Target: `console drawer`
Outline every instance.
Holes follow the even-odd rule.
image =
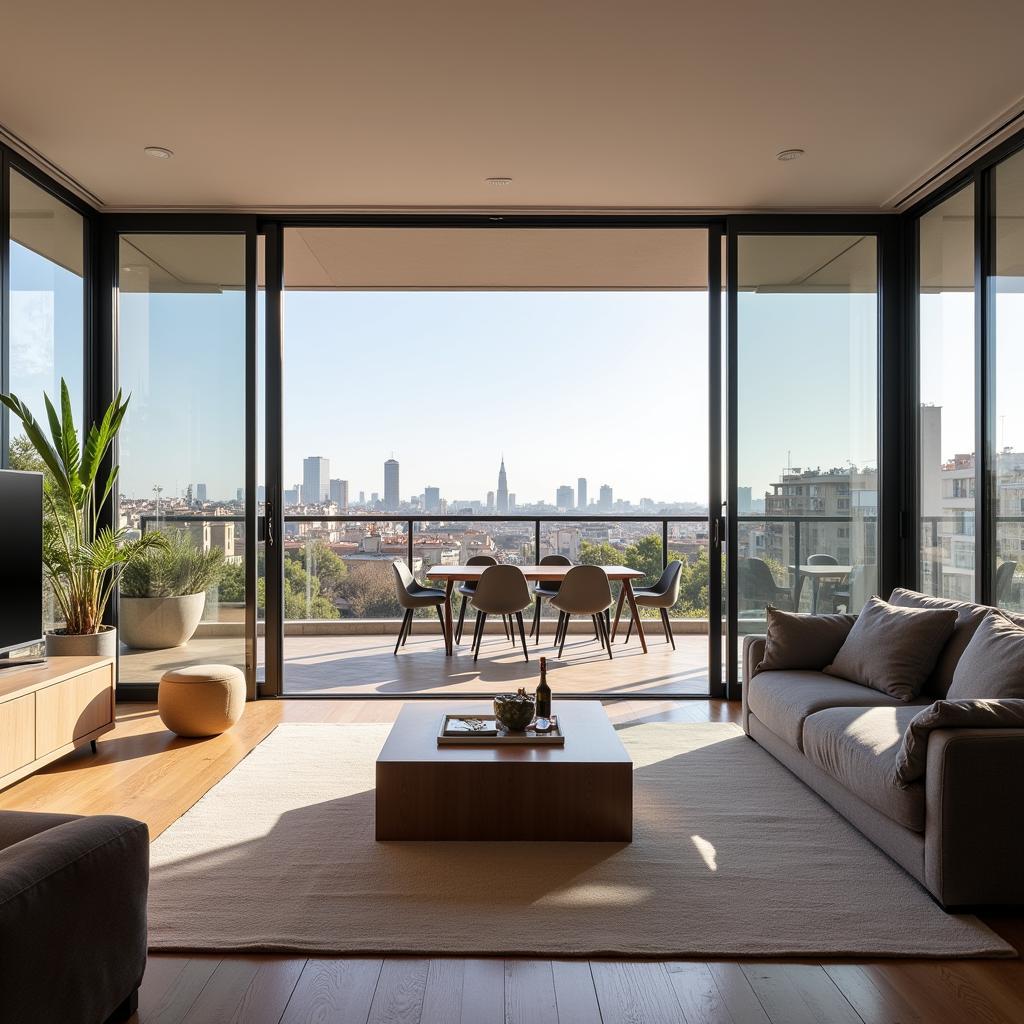
[[[113,720],[112,666],[103,666],[36,691],[36,756],[40,757],[104,726]]]

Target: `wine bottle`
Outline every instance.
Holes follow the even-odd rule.
[[[535,712],[538,720],[551,718],[552,693],[546,679],[546,659],[543,655],[540,659],[540,679],[536,691],[536,707]]]

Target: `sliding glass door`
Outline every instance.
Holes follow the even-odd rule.
[[[255,693],[255,404],[255,232],[240,231],[175,233],[128,231],[117,234],[117,384],[131,398],[119,439],[116,523],[136,534],[159,532],[167,540],[168,549],[124,576],[119,594],[120,684],[126,686],[156,683],[165,668],[205,662],[226,663],[243,669]]]
[[[856,612],[879,586],[879,242],[874,234],[742,233],[733,236],[730,267],[737,283],[730,305],[730,451],[732,615],[734,644],[741,645],[745,634],[764,632],[766,606],[808,612]]]

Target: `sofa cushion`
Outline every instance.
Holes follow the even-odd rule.
[[[925,796],[923,784],[916,783],[903,788],[895,784],[895,762],[906,728],[921,708],[902,706],[898,707],[852,708],[835,708],[819,711],[807,717],[803,731],[803,746],[805,757],[866,803],[905,827],[920,832],[924,830],[925,814]]]
[[[833,660],[856,621],[856,616],[844,614],[827,614],[817,615],[782,611],[770,606],[767,610],[767,627],[764,655],[755,672],[790,669],[799,670],[821,670]]]
[[[892,605],[874,596],[864,606],[843,645],[825,672],[872,688],[905,702],[917,696],[921,691],[956,624],[957,614],[954,610],[906,608]]]
[[[903,702],[861,685],[812,671],[773,671],[757,673],[747,684],[747,706],[760,722],[797,750],[802,750],[803,721],[810,715],[823,709],[835,707],[890,707],[905,706]]]
[[[889,599],[890,604],[902,607],[955,610],[958,614],[953,632],[939,656],[935,666],[922,691],[941,697],[947,696],[958,663],[980,623],[992,610],[987,606],[931,596],[902,588],[895,588]]]
[[[1000,700],[940,700],[918,712],[910,721],[903,737],[895,762],[895,781],[898,786],[906,786],[923,777],[927,763],[927,746],[929,734],[936,729],[1019,729],[1024,737],[1024,700],[1011,698]]]
[[[1000,613],[994,612],[984,617],[958,663],[947,696],[949,700],[991,700],[1024,698],[1024,628]]]

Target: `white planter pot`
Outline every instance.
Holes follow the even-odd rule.
[[[103,626],[100,632],[93,634],[69,634],[58,631],[47,632],[45,637],[46,655],[50,657],[72,656],[101,657],[115,657],[117,649],[117,630],[110,626]]]
[[[122,642],[131,649],[164,649],[182,646],[188,642],[195,632],[204,611],[206,597],[204,593],[175,597],[151,598],[121,597],[118,618]]]

